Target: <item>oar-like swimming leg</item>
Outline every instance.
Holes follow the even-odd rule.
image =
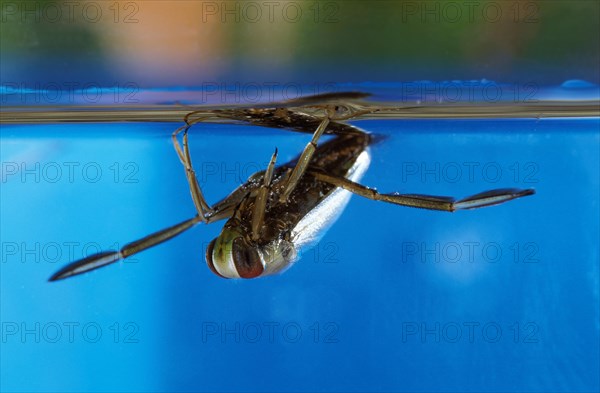
[[[236,207],[245,194],[238,192],[232,194],[226,199],[219,203],[220,208],[214,210],[215,213],[204,218],[204,219],[197,215],[194,217],[149,235],[133,242],[127,244],[118,251],[113,250],[97,253],[71,263],[61,269],[50,277],[49,281],[55,281],[77,275],[109,265],[131,256],[168,240],[180,234],[201,222],[211,223],[222,219],[229,218],[233,213]]]
[[[98,268],[103,267],[135,254],[170,239],[187,230],[202,221],[198,215],[192,218],[152,234],[133,242],[127,244],[118,251],[108,251],[97,253],[69,264],[61,269],[50,277],[49,281],[55,281],[90,271]]]
[[[239,188],[223,200],[211,207],[206,202],[202,194],[193,170],[187,140],[187,129],[193,124],[203,119],[196,119],[192,123],[180,128],[173,133],[173,142],[178,155],[186,170],[186,174],[194,203],[198,212],[196,216],[180,223],[154,233],[126,245],[118,251],[106,251],[95,254],[71,263],[54,274],[48,281],[55,281],[83,273],[112,264],[170,239],[193,227],[200,222],[209,223],[231,217],[236,207],[249,191],[242,188]],[[177,139],[177,134],[185,130],[182,149]]]
[[[452,212],[458,210],[472,209],[495,205],[506,202],[510,200],[534,194],[536,190],[530,189],[522,189],[510,188],[498,189],[487,191],[458,200],[454,198],[445,196],[436,196],[413,194],[400,194],[396,193],[386,194],[381,194],[374,189],[365,186],[342,177],[329,175],[318,170],[309,169],[306,173],[309,173],[317,179],[345,189],[355,194],[369,199],[391,203],[404,206]]]

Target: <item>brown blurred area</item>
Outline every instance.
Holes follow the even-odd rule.
[[[9,1],[1,0],[1,76],[3,82],[20,82],[28,84],[71,81],[88,81],[108,85],[130,81],[141,87],[196,86],[206,83],[229,84],[237,81],[276,82],[333,82],[477,79],[483,78],[510,82],[534,80],[540,83],[559,83],[568,79],[582,79],[599,83],[600,14],[598,1],[388,1],[198,1],[194,0],[100,1]]]

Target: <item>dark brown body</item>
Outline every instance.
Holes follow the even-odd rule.
[[[326,134],[334,134],[333,138],[317,147],[307,171],[302,177],[286,203],[279,203],[279,197],[290,172],[296,165],[298,157],[287,163],[276,167],[266,208],[264,223],[258,244],[265,244],[277,239],[289,237],[292,228],[336,188],[335,186],[318,180],[312,175],[313,170],[323,172],[336,176],[344,177],[356,162],[359,155],[366,150],[373,140],[372,136],[355,127],[346,124],[330,122]],[[246,120],[243,112],[227,113],[228,118],[234,116],[259,126],[292,129],[299,132],[312,133],[322,120],[315,117],[282,109],[273,110],[255,110]],[[248,196],[241,202],[232,218],[239,227],[249,236],[254,204],[253,191],[259,188],[263,180],[264,171],[252,175],[246,183],[233,191],[231,195],[245,192]],[[213,207],[218,211],[221,203],[231,199],[228,197]],[[260,111],[262,116],[257,115],[256,111]]]

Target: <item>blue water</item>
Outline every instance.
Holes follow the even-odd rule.
[[[599,119],[491,120],[374,120],[355,122],[356,126],[388,137],[372,149],[372,164],[362,183],[386,191],[462,196],[500,187],[536,188],[536,195],[498,206],[452,214],[399,207],[353,197],[343,215],[317,246],[283,275],[247,281],[222,280],[211,273],[204,262],[204,247],[219,233],[222,223],[196,228],[131,260],[65,281],[49,284],[46,279],[64,264],[87,253],[118,246],[195,215],[183,171],[170,143],[170,134],[179,124],[79,124],[2,126],[1,271],[1,391],[475,391],[599,391],[599,208]],[[195,128],[190,138],[193,160],[208,202],[218,201],[254,171],[264,168],[276,146],[281,163],[294,157],[309,139],[307,135],[250,127],[213,124]]]

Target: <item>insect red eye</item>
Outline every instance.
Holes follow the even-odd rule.
[[[219,273],[215,267],[213,261],[213,252],[216,240],[217,239],[213,239],[209,244],[207,248],[206,249],[206,261],[208,266],[212,272],[220,277],[224,278],[228,278]]]
[[[254,278],[260,276],[264,270],[264,266],[256,249],[250,246],[240,237],[233,240],[232,256],[234,264],[239,275],[243,278]]]

